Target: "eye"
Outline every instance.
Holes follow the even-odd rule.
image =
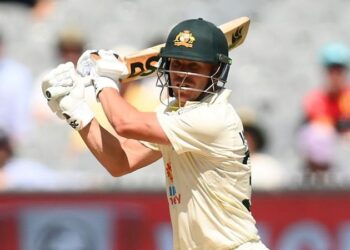
[[[172,60],[171,63],[171,68],[175,70],[180,68],[181,66],[181,62],[178,60]]]
[[[196,63],[193,63],[189,64],[189,65],[188,69],[192,72],[196,72],[200,69],[200,65],[199,65]]]

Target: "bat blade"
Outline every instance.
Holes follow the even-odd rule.
[[[237,47],[243,43],[247,35],[249,27],[250,21],[251,20],[247,17],[241,17],[221,25],[219,27],[223,32],[225,35],[228,44],[229,50],[231,50]]]
[[[159,59],[159,53],[161,48],[165,46],[165,43],[164,43],[143,50],[127,56],[123,58],[126,63],[128,68],[129,74],[125,76],[121,79],[121,83],[125,83],[131,81],[154,75],[157,68],[157,63]],[[243,43],[247,35],[249,27],[250,21],[249,17],[241,17],[218,26],[224,33],[230,50],[234,49]]]
[[[123,58],[127,65],[129,74],[125,76],[121,79],[121,83],[127,82],[145,77],[154,75],[157,65],[159,58],[160,49],[166,45],[163,43],[143,50],[130,55]]]

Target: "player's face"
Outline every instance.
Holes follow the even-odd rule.
[[[346,70],[344,67],[336,66],[332,66],[334,67],[329,67],[327,70],[329,82],[329,91],[336,93],[342,90],[343,89],[346,82]]]
[[[173,88],[173,92],[175,96],[181,105],[182,107],[186,101],[193,101],[197,99],[202,93],[201,91],[195,91],[186,88],[189,88],[203,90],[208,86],[210,79],[204,76],[208,76],[212,75],[215,67],[211,64],[206,63],[187,60],[171,59],[170,64],[170,75],[171,85],[178,88]],[[185,72],[188,72],[203,75],[203,76],[196,75],[186,75]],[[177,72],[171,72],[173,71],[179,71]]]

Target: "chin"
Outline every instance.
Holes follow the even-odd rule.
[[[193,94],[192,91],[187,91],[185,92],[177,93],[176,98],[181,104],[182,105],[186,103],[188,101],[193,101],[197,99],[198,97],[198,96]]]
[[[178,100],[178,101],[181,105],[182,106],[189,100],[187,99],[181,98],[179,99]]]
[[[176,99],[179,104],[180,102],[181,107],[182,106],[188,101],[190,100],[187,98],[181,97],[180,99],[177,95]]]

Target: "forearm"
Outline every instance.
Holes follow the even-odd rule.
[[[99,99],[103,107],[105,113],[109,121],[117,133],[119,135],[125,138],[150,142],[160,144],[164,144],[169,145],[170,143],[159,123],[155,112],[141,112],[128,103],[120,96],[118,92],[112,89],[107,88],[99,93]]]
[[[80,135],[89,149],[101,164],[114,176],[120,176],[126,174],[143,167],[155,161],[161,157],[160,153],[152,150],[144,146],[137,140],[131,140],[122,135],[118,136],[113,135],[99,125],[92,112],[84,99],[84,95],[85,85],[75,71],[73,63],[69,62],[68,63],[59,65],[45,76],[42,82],[42,91],[45,97],[51,110],[61,119],[65,119],[71,127],[79,131]],[[118,109],[119,106],[128,114],[141,113],[126,103],[113,88],[115,86],[112,80],[102,82],[101,89],[97,93],[106,87],[106,92],[116,92],[111,97],[116,97],[115,100],[105,99],[112,104],[104,104],[110,121],[116,120],[117,117],[125,118]],[[63,89],[65,94],[57,95]],[[119,120],[113,124],[120,124]],[[51,93],[56,93],[56,95],[51,95]]]
[[[132,121],[138,119],[137,116],[139,116],[142,114],[138,110],[123,99],[118,92],[112,89],[107,88],[102,90],[99,95],[99,99],[103,108],[105,114],[107,118],[113,127],[117,129],[124,124]]]
[[[101,102],[105,115],[117,134],[125,138],[151,142],[161,144],[171,144],[161,127],[159,123],[155,112],[141,112],[128,103],[120,96],[117,84],[118,80],[123,74],[127,73],[128,69],[124,62],[120,61],[116,55],[111,51],[104,51],[100,50],[92,52],[86,51],[81,57],[78,62],[77,70],[83,76],[88,75],[93,78],[93,84],[95,88],[95,92],[97,99]]]
[[[79,132],[80,135],[89,149],[100,163],[105,167],[112,176],[120,176],[128,173],[132,171],[128,161],[127,155],[123,149],[121,139],[116,138],[101,126],[97,121],[98,120],[93,119],[90,124],[85,127],[81,130]]]
[[[101,103],[107,118],[114,129],[117,133],[119,135],[126,138],[140,140],[144,140],[148,141],[148,134],[152,133],[152,129],[149,125],[147,117],[148,116],[152,115],[152,113],[147,113],[138,111],[137,109],[123,99],[118,92],[112,89],[106,89],[102,90],[99,95],[99,99]],[[155,118],[155,114],[154,112],[154,120]]]

